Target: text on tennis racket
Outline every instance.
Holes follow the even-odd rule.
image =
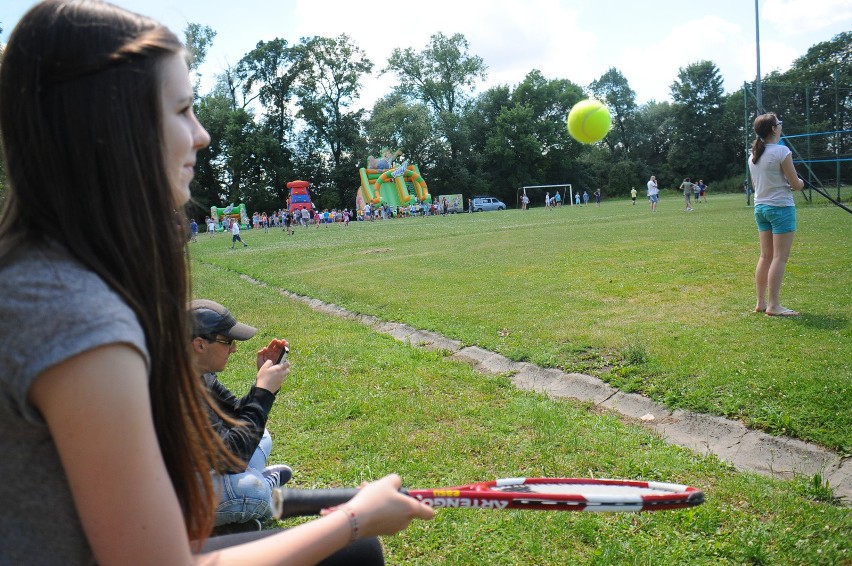
[[[436,496],[430,497],[426,497],[418,495],[416,497],[419,501],[433,508],[469,508],[492,509],[505,509],[510,502],[492,499],[484,499],[465,497],[458,497],[452,496],[453,493],[458,494],[458,492],[448,491],[448,497],[440,497]]]

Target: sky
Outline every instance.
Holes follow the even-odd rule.
[[[546,79],[567,79],[585,88],[613,66],[624,75],[635,92],[637,103],[670,101],[670,86],[677,78],[678,70],[705,59],[714,62],[723,77],[725,92],[732,92],[757,76],[755,1],[746,0],[720,0],[700,1],[646,0],[642,3],[624,0],[429,0],[365,3],[339,0],[113,0],[115,4],[159,20],[183,38],[183,31],[190,22],[211,27],[217,34],[202,68],[202,94],[213,85],[216,74],[236,63],[260,41],[281,38],[296,44],[302,37],[348,35],[374,64],[374,74],[363,80],[364,89],[357,105],[369,108],[379,98],[389,93],[396,80],[392,74],[379,75],[393,49],[412,47],[417,53],[426,48],[433,33],[463,34],[470,44],[468,53],[484,59],[488,77],[477,85],[476,93],[496,85],[516,86],[532,69],[539,69]],[[759,0],[760,69],[763,76],[774,70],[784,71],[810,47],[852,29],[852,3],[848,0]],[[0,42],[5,43],[14,25],[32,4],[32,0],[0,0]]]

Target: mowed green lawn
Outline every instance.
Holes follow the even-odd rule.
[[[244,231],[250,249],[229,250],[230,237],[220,234],[209,242],[203,233],[192,255],[196,259],[255,277],[263,282],[389,320],[399,321],[539,365],[591,372],[628,391],[641,392],[669,406],[740,418],[753,427],[816,442],[846,454],[852,453],[852,261],[852,216],[833,206],[799,206],[799,228],[781,295],[785,305],[804,313],[797,319],[768,318],[754,313],[753,273],[758,251],[755,222],[741,195],[714,195],[686,214],[679,198],[667,196],[653,216],[642,201],[631,207],[629,199],[582,207],[484,213],[307,228],[288,238],[282,231]]]
[[[191,246],[195,294],[225,302],[240,318],[262,329],[259,337],[243,345],[223,378],[243,392],[251,379],[252,352],[275,335],[291,340],[293,371],[273,410],[270,427],[277,440],[273,459],[294,465],[296,486],[349,486],[396,471],[410,487],[441,486],[516,475],[621,477],[687,483],[706,490],[708,502],[696,510],[620,515],[524,512],[441,511],[434,522],[417,524],[401,535],[384,539],[390,563],[442,564],[820,564],[848,563],[852,559],[850,510],[832,505],[818,477],[785,482],[735,472],[723,463],[666,444],[650,433],[580,404],[515,390],[506,377],[486,377],[437,353],[418,350],[356,323],[317,313],[280,295],[281,288],[429,330],[521,360],[596,374],[625,390],[641,392],[673,406],[741,418],[753,426],[821,443],[843,453],[850,453],[850,352],[852,216],[832,206],[800,206],[798,235],[783,292],[786,305],[805,313],[799,319],[775,319],[753,314],[752,274],[757,253],[756,232],[742,195],[715,196],[685,214],[679,198],[667,196],[653,216],[643,202],[605,201],[600,207],[541,209],[312,227],[288,237],[281,231],[243,231],[250,248],[230,250],[230,236],[201,237]],[[245,281],[245,274],[267,286]]]

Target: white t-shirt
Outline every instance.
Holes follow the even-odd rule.
[[[648,196],[652,196],[658,194],[659,192],[657,183],[653,180],[649,180],[647,184]]]
[[[753,163],[750,154],[748,160],[749,169],[755,189],[754,205],[767,205],[781,207],[795,206],[792,189],[782,171],[781,164],[786,157],[791,154],[791,150],[784,145],[776,144],[766,144],[766,149],[759,159],[757,164]]]
[[[240,227],[238,222],[233,222],[231,228],[232,235],[237,236],[240,234]]]

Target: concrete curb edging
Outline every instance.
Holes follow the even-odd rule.
[[[477,371],[492,375],[509,374],[514,385],[520,389],[538,392],[556,398],[570,398],[612,410],[655,432],[667,441],[702,454],[713,454],[739,469],[788,480],[796,475],[812,476],[819,474],[846,504],[852,503],[852,458],[843,458],[828,449],[796,439],[771,435],[748,428],[740,422],[719,417],[680,410],[672,410],[638,394],[624,393],[593,376],[540,367],[526,362],[515,362],[499,354],[474,346],[464,347],[460,341],[449,339],[433,332],[419,330],[404,324],[383,321],[373,316],[354,313],[335,305],[280,289],[279,293],[293,300],[307,304],[315,310],[370,326],[376,331],[420,348],[449,352],[451,359],[469,364]],[[262,287],[268,285],[247,276],[241,277]]]

